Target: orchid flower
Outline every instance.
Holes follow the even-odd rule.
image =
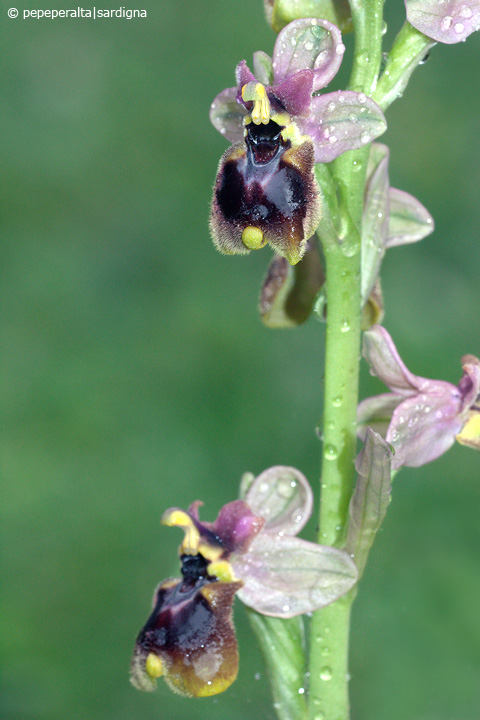
[[[275,251],[294,265],[303,257],[309,239],[318,225],[322,211],[313,170],[314,163],[330,162],[344,152],[366,145],[385,131],[386,123],[380,108],[363,93],[340,91],[324,94],[318,94],[335,76],[340,66],[345,48],[339,29],[329,21],[318,19],[298,19],[286,26],[279,34],[274,47],[273,59],[263,52],[254,52],[252,73],[244,60],[236,68],[237,86],[222,91],[211,104],[210,117],[213,124],[233,145],[225,152],[219,164],[211,208],[210,227],[215,247],[224,254],[245,254],[269,243]]]
[[[408,22],[419,31],[439,42],[451,44],[466,40],[469,35],[480,29],[480,0],[405,0]]]
[[[445,381],[427,379],[415,375],[409,371],[401,359],[391,337],[383,327],[376,325],[364,334],[363,354],[371,368],[371,373],[378,376],[392,392],[368,398],[359,404],[357,415],[360,435],[369,426],[383,435],[394,451],[392,469],[421,466],[439,457],[451,447],[455,440],[480,450],[480,360],[468,354],[462,358],[463,375],[457,386]]]
[[[334,601],[347,592],[356,582],[357,570],[349,554],[335,548],[314,544],[295,537],[310,517],[313,503],[312,491],[305,477],[295,468],[277,466],[267,470],[256,478],[248,474],[243,481],[244,498],[224,505],[214,523],[200,522],[199,515],[200,500],[195,502],[186,511],[176,508],[168,509],[162,517],[162,524],[180,527],[186,535],[179,549],[182,579],[168,579],[160,584],[154,594],[152,614],[137,638],[131,669],[131,681],[139,690],[154,690],[158,676],[162,676],[174,691],[187,696],[209,696],[225,691],[236,678],[238,667],[238,653],[232,617],[232,606],[235,594],[248,606],[265,615],[288,618],[315,610]]]

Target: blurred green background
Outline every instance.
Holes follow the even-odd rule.
[[[173,696],[162,682],[154,695],[136,692],[127,681],[133,640],[149,614],[151,592],[158,581],[177,572],[178,531],[160,527],[159,518],[166,507],[204,499],[204,517],[212,520],[220,506],[236,497],[240,474],[279,464],[296,465],[316,484],[321,446],[314,431],[321,409],[323,326],[312,320],[295,332],[266,330],[257,318],[257,298],[270,250],[234,258],[221,257],[212,247],[207,230],[208,206],[217,163],[226,144],[208,123],[209,104],[218,91],[232,85],[235,64],[259,48],[271,52],[275,36],[264,21],[261,1],[143,0],[147,20],[9,20],[2,4],[4,82],[1,105],[3,145],[3,468],[6,481],[3,502],[4,564],[3,615],[5,662],[2,718],[6,720],[273,719],[267,679],[240,603],[235,608],[241,656],[240,677],[228,692],[214,699],[194,701]],[[480,455],[458,446],[421,471],[404,470],[395,483],[393,503],[375,547],[353,612],[351,687],[354,720],[474,720],[480,716]],[[417,71],[404,97],[388,112],[392,184],[417,196],[435,216],[436,232],[418,245],[390,250],[384,264],[383,281],[387,305],[386,324],[408,364],[416,373],[458,382],[462,353],[480,354],[479,314],[480,222],[480,37],[473,36],[464,44],[434,47],[429,62]],[[403,2],[387,3],[386,48],[402,22]],[[362,395],[382,390],[363,368]],[[352,42],[348,39],[344,67],[334,87],[346,82]],[[26,7],[48,8],[48,4],[34,0]],[[96,7],[119,7],[110,1]]]

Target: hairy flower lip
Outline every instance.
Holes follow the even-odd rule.
[[[182,579],[169,579],[160,584],[155,593],[152,613],[137,638],[131,668],[131,681],[139,690],[154,690],[157,677],[162,677],[173,690],[187,696],[207,696],[222,692],[235,680],[238,668],[238,654],[232,617],[232,609],[235,593],[246,604],[263,614],[286,618],[305,613],[332,602],[349,590],[357,580],[357,570],[350,556],[342,550],[309,543],[293,536],[304,526],[312,511],[313,494],[305,477],[295,468],[277,466],[267,470],[256,478],[248,476],[243,483],[245,499],[236,500],[222,507],[213,523],[199,521],[199,501],[193,502],[188,511],[170,507],[161,518],[165,525],[181,527],[186,536],[180,548]]]

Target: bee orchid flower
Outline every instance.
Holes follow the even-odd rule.
[[[357,570],[349,554],[341,550],[308,542],[295,537],[311,515],[313,500],[312,491],[305,477],[295,468],[277,466],[267,470],[256,478],[248,474],[243,482],[245,499],[236,500],[224,506],[213,523],[199,521],[200,501],[194,502],[187,511],[172,507],[162,517],[162,524],[179,527],[186,533],[179,550],[182,579],[168,579],[160,584],[154,594],[152,613],[137,638],[131,669],[131,681],[139,690],[154,690],[157,678],[163,676],[170,688],[185,696],[209,696],[225,691],[237,677],[238,653],[232,617],[232,607],[235,594],[248,606],[265,615],[287,618],[309,612],[332,602],[349,590],[357,580]]]
[[[418,467],[442,456],[456,441],[480,450],[480,359],[468,354],[462,358],[463,375],[457,386],[445,381],[428,379],[414,375],[409,371],[401,359],[390,335],[383,327],[376,325],[364,334],[363,354],[371,368],[371,373],[377,376],[390,388],[391,392],[366,399],[359,404],[357,417],[360,435],[364,434],[368,426],[382,434],[393,449],[392,469],[403,467]]]
[[[223,155],[218,168],[211,210],[210,227],[215,247],[224,254],[245,254],[269,243],[278,255],[285,257],[293,266],[303,257],[309,239],[315,231],[322,213],[313,167],[315,163],[330,162],[346,151],[359,148],[385,132],[386,121],[378,105],[362,93],[346,91],[318,94],[337,74],[345,50],[339,28],[326,20],[306,18],[293,21],[280,32],[276,41],[272,59],[265,52],[255,52],[253,59],[253,74],[244,60],[236,68],[237,85],[220,92],[211,105],[210,118],[214,126],[232,144]]]

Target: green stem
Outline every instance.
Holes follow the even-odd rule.
[[[413,72],[425,58],[428,52],[436,43],[406,22],[398,34],[388,55],[385,68],[372,97],[380,106],[384,110],[390,106],[394,100],[401,96],[406,87]]]
[[[336,238],[324,233],[325,228],[319,228],[325,254],[327,311],[323,434],[324,446],[322,469],[319,543],[338,546],[343,543],[354,479],[354,461],[356,453],[356,409],[358,401],[358,387],[361,323],[360,276],[361,256],[359,241],[362,215],[365,177],[369,147],[343,154],[334,164],[335,181],[339,191],[339,214]],[[349,720],[348,676],[348,647],[350,612],[354,595],[353,591],[336,602],[314,613],[311,626],[309,713],[311,720]],[[376,85],[381,62],[381,43],[383,19],[383,0],[350,0],[355,31],[355,54],[350,89],[372,95]]]

